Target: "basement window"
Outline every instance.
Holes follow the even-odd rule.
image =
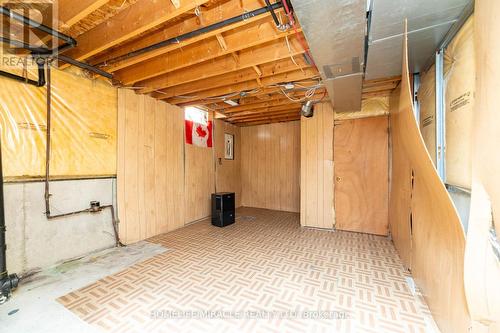
[[[194,107],[186,107],[185,110],[185,120],[193,121],[195,123],[206,125],[208,124],[208,112],[198,108]]]

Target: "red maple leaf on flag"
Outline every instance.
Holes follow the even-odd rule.
[[[197,135],[200,137],[204,137],[208,134],[207,133],[203,128],[202,126],[197,126],[196,131]]]

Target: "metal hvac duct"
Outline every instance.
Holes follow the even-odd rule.
[[[295,14],[301,25],[309,45],[311,52],[335,109],[337,112],[356,111],[361,110],[361,98],[365,56],[365,40],[367,25],[366,12],[367,0],[291,0]]]

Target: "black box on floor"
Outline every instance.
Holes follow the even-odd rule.
[[[218,193],[212,193],[212,225],[222,227],[235,223],[235,193],[231,192],[220,192]]]

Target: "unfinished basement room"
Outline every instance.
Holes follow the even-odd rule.
[[[311,332],[346,333],[500,333],[500,22],[500,0],[1,0],[0,128],[0,333],[296,333]]]

